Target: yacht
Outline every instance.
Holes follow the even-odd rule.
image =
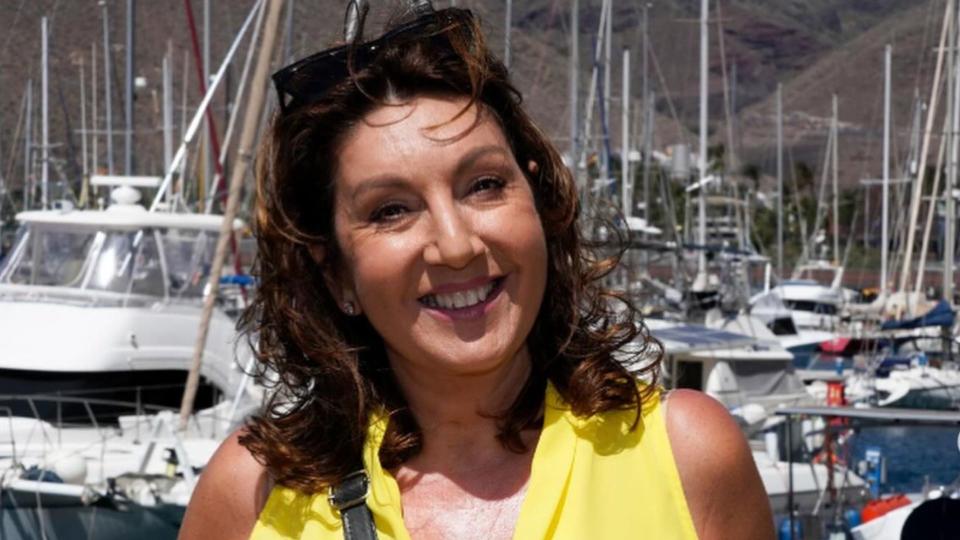
[[[770,413],[782,404],[796,405],[813,403],[813,398],[793,372],[793,356],[783,348],[761,322],[748,316],[730,318],[708,315],[706,326],[651,319],[645,321],[651,333],[664,346],[663,372],[668,386],[675,388],[688,388],[702,391],[724,404],[749,435],[773,420]]]
[[[163,530],[174,536],[197,475],[225,436],[262,403],[262,388],[251,380],[252,349],[237,338],[235,316],[243,305],[245,275],[226,276],[211,319],[200,371],[201,383],[193,414],[180,420],[173,411],[180,405],[193,356],[205,293],[222,216],[148,210],[139,204],[138,179],[115,180],[111,206],[101,210],[79,210],[66,205],[50,210],[23,211],[15,216],[20,226],[12,249],[0,268],[0,334],[6,347],[0,361],[0,408],[5,414],[0,435],[0,537],[74,538],[78,536],[121,539]],[[232,229],[241,230],[244,224],[236,219]]]
[[[50,394],[93,397],[168,406],[179,405],[181,390],[192,360],[204,294],[222,216],[151,211],[138,204],[139,192],[128,184],[113,189],[111,206],[103,210],[76,210],[67,205],[59,209],[26,211],[15,216],[20,226],[13,247],[0,268],[0,335],[5,346],[0,362],[0,394]],[[233,396],[244,372],[235,360],[237,350],[234,313],[240,308],[241,290],[233,286],[213,312],[200,375],[204,382],[198,404],[212,406],[217,394]],[[39,412],[22,408],[23,402],[16,404],[12,414],[40,415],[44,420],[67,413],[54,407],[41,406]],[[74,406],[72,413],[86,417],[86,411]],[[233,228],[238,231],[243,225],[238,219]]]

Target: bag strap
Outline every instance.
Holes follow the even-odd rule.
[[[369,493],[369,479],[364,469],[360,469],[346,476],[339,485],[333,487],[328,497],[329,504],[340,512],[343,525],[344,540],[377,540],[377,533],[372,514],[366,503],[366,499]]]

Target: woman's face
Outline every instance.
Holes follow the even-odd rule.
[[[395,370],[427,369],[436,374],[480,374],[508,366],[523,348],[542,302],[547,272],[545,238],[530,185],[514,157],[497,121],[475,106],[451,122],[467,101],[458,98],[418,97],[406,105],[377,108],[349,133],[340,150],[335,189],[335,230],[344,260],[333,286],[342,300],[356,303],[384,339]],[[534,171],[536,164],[524,164]]]

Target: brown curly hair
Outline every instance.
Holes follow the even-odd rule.
[[[277,385],[263,413],[251,419],[241,441],[280,484],[308,492],[323,490],[357,468],[372,413],[387,411],[391,416],[379,455],[384,466],[391,469],[420,452],[422,435],[389,368],[382,339],[364,317],[345,317],[320,277],[340,259],[332,219],[338,145],[368,113],[390,100],[408,100],[425,93],[467,97],[497,118],[518,163],[537,162],[539,169],[526,175],[535,197],[548,248],[547,292],[527,341],[532,363],[531,374],[511,406],[497,417],[500,442],[513,451],[525,451],[519,432],[542,425],[543,396],[549,380],[577,415],[586,416],[615,409],[637,409],[656,386],[660,349],[644,329],[634,306],[622,296],[603,288],[601,281],[619,262],[619,255],[604,257],[586,247],[578,223],[578,195],[574,180],[557,151],[521,107],[521,94],[511,85],[506,68],[486,47],[477,20],[467,11],[448,8],[444,24],[433,27],[419,39],[385,44],[367,66],[353,66],[350,76],[313,101],[275,116],[258,158],[256,216],[258,289],[240,324],[257,349],[262,378]],[[321,245],[326,257],[320,264],[310,255],[310,247]],[[637,371],[649,384],[637,387]]]

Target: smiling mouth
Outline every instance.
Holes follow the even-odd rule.
[[[505,277],[499,277],[483,285],[470,289],[451,293],[435,294],[428,294],[418,299],[420,303],[427,307],[442,310],[464,310],[484,304],[487,300],[492,298],[502,287]]]

